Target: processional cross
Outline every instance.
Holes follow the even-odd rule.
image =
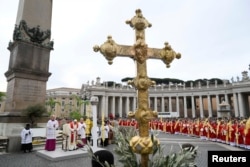
[[[117,56],[125,57],[129,57],[136,61],[137,75],[132,81],[128,81],[128,84],[132,85],[137,89],[138,103],[138,109],[134,112],[128,112],[128,117],[135,117],[138,123],[139,127],[139,136],[135,136],[130,140],[130,145],[135,153],[141,154],[141,159],[142,167],[147,167],[148,165],[149,156],[152,152],[153,145],[153,141],[149,135],[149,121],[154,118],[157,118],[157,111],[153,111],[149,108],[148,97],[148,88],[156,83],[149,79],[147,75],[146,60],[151,58],[152,59],[161,59],[165,64],[168,69],[174,58],[181,59],[181,54],[175,52],[167,42],[165,42],[165,47],[161,49],[149,48],[145,42],[145,29],[152,26],[143,16],[141,11],[142,10],[138,9],[135,11],[136,15],[130,20],[126,21],[135,31],[135,43],[133,46],[121,45],[115,43],[115,42],[110,35],[105,43],[100,46],[95,45],[93,49],[96,52],[100,51],[107,60],[110,65],[113,63],[113,59]],[[158,141],[158,139],[154,139],[154,141]]]

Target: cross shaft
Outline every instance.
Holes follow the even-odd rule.
[[[134,112],[128,112],[128,117],[135,117],[139,125],[139,136],[135,136],[130,140],[130,145],[135,153],[141,154],[141,163],[142,167],[147,167],[149,158],[148,155],[152,153],[153,143],[155,141],[159,144],[158,138],[157,140],[155,137],[153,142],[149,134],[149,121],[154,118],[157,118],[157,111],[153,111],[149,108],[148,95],[148,88],[156,83],[150,80],[147,75],[147,71],[146,62],[147,59],[161,59],[165,63],[167,68],[170,67],[170,63],[176,58],[180,59],[181,54],[175,52],[167,42],[165,42],[165,47],[161,49],[149,48],[145,42],[145,30],[147,27],[151,27],[151,24],[144,18],[140,9],[136,9],[136,15],[130,20],[126,21],[135,31],[136,40],[134,46],[123,45],[119,45],[115,43],[115,42],[110,35],[105,43],[100,46],[95,45],[93,49],[96,52],[100,51],[108,61],[110,65],[113,63],[113,59],[118,56],[123,57],[130,57],[136,61],[137,75],[132,81],[127,82],[137,89],[138,97],[138,109]]]

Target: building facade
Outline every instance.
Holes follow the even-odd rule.
[[[69,114],[74,111],[77,110],[77,101],[75,97],[76,96],[80,97],[80,89],[63,87],[61,88],[50,89],[46,91],[46,102],[47,102],[51,99],[53,100],[55,104],[54,107],[49,107],[51,106],[47,105],[46,104],[47,110],[56,115],[56,117],[64,118],[65,117],[69,117]]]
[[[250,79],[246,80],[238,81],[231,83],[224,83],[220,85],[215,84],[211,85],[208,82],[206,86],[198,86],[185,87],[185,85],[159,85],[149,88],[149,107],[154,110],[160,112],[168,112],[172,114],[172,116],[193,118],[198,117],[204,118],[205,117],[220,117],[221,104],[223,103],[228,104],[227,112],[230,112],[231,117],[246,117],[250,116]],[[99,99],[99,103],[97,108],[98,112],[98,117],[101,117],[101,113],[105,113],[106,117],[111,114],[117,117],[126,117],[129,111],[135,111],[137,107],[137,91],[133,88],[128,86],[108,87],[103,84],[96,85],[96,84],[88,85],[90,84],[86,84],[81,87],[88,91],[93,96],[97,96]]]
[[[197,84],[187,87],[183,84],[157,85],[149,89],[149,107],[154,110],[160,112],[168,112],[170,117],[194,118],[198,117],[202,118],[207,117],[221,117],[221,107],[222,103],[228,104],[227,112],[229,112],[232,117],[250,117],[250,79],[246,76],[240,80],[230,82],[225,82],[222,84],[217,84],[217,83],[204,85]],[[53,108],[48,108],[48,112],[50,109],[56,116],[61,118],[65,117],[69,117],[70,113],[74,111],[78,111],[83,115],[85,111],[87,116],[91,117],[91,105],[83,103],[80,106],[77,101],[76,96],[82,99],[82,101],[88,101],[91,96],[96,96],[99,100],[97,107],[97,115],[100,119],[103,113],[107,117],[111,114],[117,117],[127,117],[127,113],[130,111],[135,111],[137,108],[137,91],[132,86],[123,86],[120,84],[115,84],[112,86],[107,86],[107,84],[100,82],[100,78],[97,78],[97,81],[90,84],[83,84],[81,88],[65,88],[65,87],[47,90],[46,93],[47,97],[46,101],[52,98],[57,102]],[[1,112],[3,112],[4,105],[4,101],[0,102]]]

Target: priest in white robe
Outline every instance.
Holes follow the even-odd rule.
[[[77,147],[83,147],[86,143],[87,145],[86,133],[85,128],[86,130],[86,123],[85,123],[83,118],[81,118],[78,127],[79,125],[78,130],[79,128],[78,133],[79,137],[80,136],[82,143],[77,145],[79,146]]]
[[[50,120],[47,122],[46,133],[46,139],[45,150],[50,151],[54,151],[56,147],[56,130],[57,130],[59,126],[58,122],[55,118],[55,115],[52,115]]]

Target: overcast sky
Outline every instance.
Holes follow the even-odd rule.
[[[182,53],[182,58],[174,60],[169,68],[160,60],[147,60],[148,72],[148,76],[156,78],[173,78],[180,79],[185,81],[189,80],[219,78],[231,80],[232,77],[241,77],[241,71],[248,71],[248,66],[250,62],[250,0],[53,0],[52,25],[51,30],[52,34],[50,38],[54,40],[54,49],[50,55],[50,61],[49,70],[52,74],[47,83],[47,89],[62,87],[81,88],[82,84],[100,77],[102,81],[114,81],[120,83],[122,78],[135,76],[135,64],[132,59],[117,57],[113,60],[113,65],[109,65],[104,57],[99,53],[93,52],[93,46],[103,44],[106,40],[108,35],[111,35],[117,44],[134,45],[135,34],[133,29],[124,22],[130,20],[135,14],[136,9],[141,9],[144,16],[153,26],[146,29],[146,42],[150,48],[163,48],[166,41],[170,44],[175,51]],[[8,43],[12,38],[17,12],[18,4],[19,0],[0,0],[0,91],[6,91],[7,85],[6,77],[4,75],[8,68],[10,53],[7,49]]]

